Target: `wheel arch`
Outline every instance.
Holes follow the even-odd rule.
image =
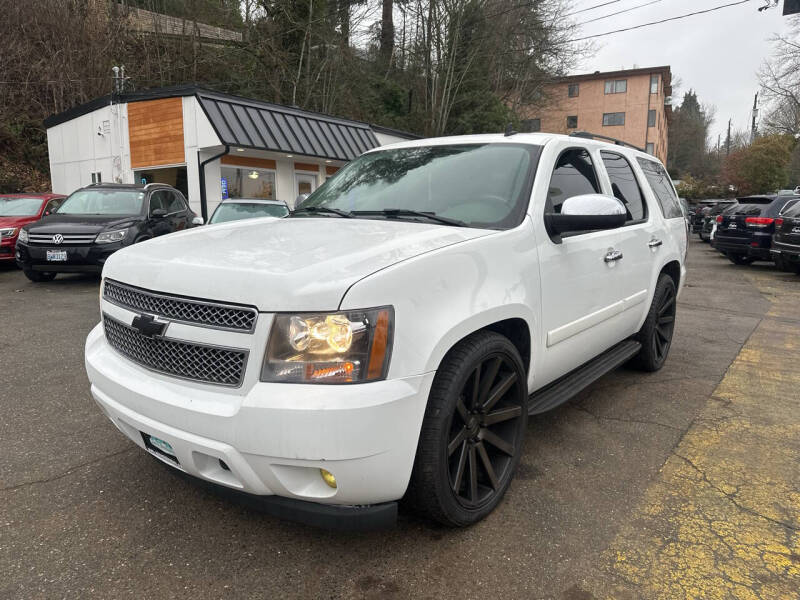
[[[659,274],[659,278],[663,273],[671,277],[675,283],[676,289],[680,289],[681,277],[681,266],[679,260],[673,260],[666,263],[662,268]]]
[[[504,315],[491,312],[478,315],[467,323],[463,323],[453,329],[445,336],[435,348],[430,360],[432,369],[438,370],[446,355],[461,342],[470,336],[482,331],[491,331],[504,336],[517,348],[529,379],[533,368],[532,343],[532,324],[530,320],[520,315]]]

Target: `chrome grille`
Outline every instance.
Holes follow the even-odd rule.
[[[34,244],[77,245],[90,244],[97,238],[97,233],[89,234],[39,234],[29,233],[29,243]],[[56,244],[53,239],[58,236],[61,241]]]
[[[139,365],[161,373],[185,379],[206,383],[236,387],[240,386],[244,375],[248,354],[247,350],[225,348],[165,338],[143,336],[138,330],[128,326],[104,314],[103,319],[106,338],[109,344],[118,352]]]
[[[170,320],[229,330],[252,333],[257,317],[257,311],[253,308],[234,306],[196,299],[188,299],[154,292],[118,283],[112,280],[106,280],[104,286],[104,298],[113,303],[127,308],[160,316]]]

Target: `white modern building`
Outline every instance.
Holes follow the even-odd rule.
[[[103,97],[45,119],[53,193],[66,194],[94,182],[137,183],[163,182],[175,186],[187,196],[194,211],[207,219],[221,199],[238,197],[279,199],[292,207],[298,195],[311,192],[348,161],[375,147],[417,137],[404,132],[284,106],[242,98],[195,87],[172,87]]]

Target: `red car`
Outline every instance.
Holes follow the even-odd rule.
[[[39,220],[44,216],[51,213],[60,206],[65,196],[57,194],[10,194],[0,195],[0,264],[15,261],[15,246],[20,228],[25,225]]]

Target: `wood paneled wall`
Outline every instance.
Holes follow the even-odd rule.
[[[128,103],[128,121],[131,161],[132,168],[185,163],[183,127],[182,98],[178,97]]]
[[[253,157],[230,155],[224,155],[221,159],[222,164],[233,166],[259,168],[276,170],[276,161],[271,159],[265,159]]]

